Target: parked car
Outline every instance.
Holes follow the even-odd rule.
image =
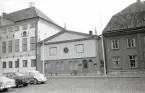
[[[0,90],[9,90],[7,89],[17,86],[15,84],[15,80],[14,79],[10,79],[2,75],[0,77]]]
[[[29,72],[25,72],[25,76],[29,77],[33,77],[33,79],[31,79],[31,83],[35,84],[46,83],[47,80],[45,76],[38,71],[27,71]]]
[[[30,82],[29,78],[26,77],[26,76],[19,72],[14,72],[10,73],[5,73],[4,75],[9,78],[14,79],[16,84],[16,87],[25,86],[27,86]]]

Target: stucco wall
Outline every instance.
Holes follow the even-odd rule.
[[[139,71],[140,67],[140,62],[139,49],[139,43],[138,41],[137,34],[130,34],[126,35],[123,35],[108,37],[105,38],[105,47],[106,53],[105,51],[106,55],[107,69],[107,71],[123,70],[127,71],[128,70],[136,70],[138,69]],[[138,65],[139,67],[137,68],[130,68],[129,65],[129,60],[128,56],[130,55],[137,55],[138,59]],[[113,56],[120,56],[121,64],[121,68],[113,68],[113,64],[112,59]],[[127,38],[128,38],[131,37],[135,38],[136,46],[135,48],[127,48]],[[115,50],[112,50],[111,45],[111,40],[115,40],[113,39],[117,40],[115,39],[119,40],[119,49]]]
[[[57,33],[63,29],[61,28],[56,26],[48,22],[41,19],[39,19],[38,24],[38,41],[40,41],[50,36],[55,34],[56,33]]]
[[[70,42],[58,44],[45,45],[44,48],[44,59],[46,60],[50,60],[65,59],[79,58],[88,57],[95,57],[96,55],[96,49],[95,40],[86,40],[82,41]],[[76,53],[76,44],[84,44],[84,53]],[[50,56],[49,53],[49,48],[52,47],[57,47],[57,55],[55,56]],[[64,53],[64,51],[63,51],[65,47],[68,47],[69,48],[69,52],[68,53]],[[41,48],[41,59],[43,59],[43,45]]]

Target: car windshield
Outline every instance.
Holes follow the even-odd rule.
[[[36,71],[37,72],[30,72],[34,75],[39,75],[40,73]]]
[[[14,73],[18,76],[25,76],[21,73]]]
[[[1,77],[0,75],[0,80],[7,78],[6,77],[2,75]]]

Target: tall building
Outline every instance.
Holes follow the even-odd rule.
[[[144,1],[136,0],[138,1],[130,5],[129,6],[113,16],[107,25],[103,32],[104,41],[105,57],[106,65],[108,74],[109,73],[124,73],[129,72],[133,73],[140,72],[144,72],[145,68],[145,3]]]
[[[100,36],[91,34],[93,33],[92,32],[91,30],[89,33],[90,34],[78,32],[75,31],[63,30],[49,37],[38,43],[39,46],[40,62],[38,60],[38,70],[45,73],[46,74],[68,74],[72,75],[77,74],[99,73],[104,70],[102,70],[101,62],[102,60],[102,44]]]
[[[30,7],[28,8],[17,11],[16,11],[9,13],[3,13],[1,17],[0,15],[0,73],[13,72],[21,71],[20,72],[31,70],[36,70],[37,68],[36,61],[37,63],[37,55],[38,57],[37,50],[37,42],[38,42],[42,40],[47,36],[49,36],[63,30],[63,28],[58,25],[54,22],[42,12],[33,5],[33,3],[30,3]]]

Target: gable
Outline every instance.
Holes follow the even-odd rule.
[[[89,36],[82,35],[76,34],[66,32],[64,33],[59,35],[54,38],[53,38],[50,40],[46,41],[46,43],[51,42],[63,41],[70,40],[79,39],[84,38],[88,38]]]

